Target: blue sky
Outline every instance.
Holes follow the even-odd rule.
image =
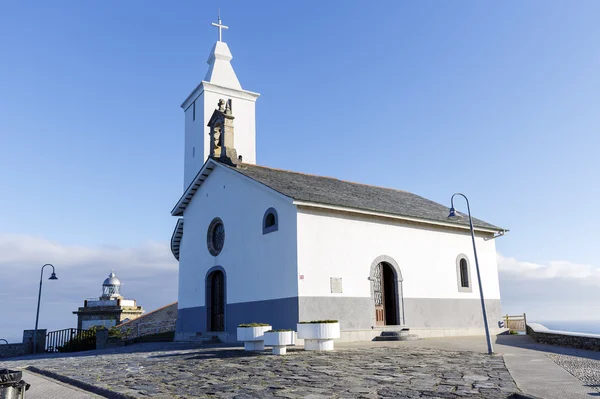
[[[102,280],[113,266],[130,285],[123,288],[150,309],[176,299],[176,278],[167,245],[175,222],[169,212],[181,193],[183,181],[183,111],[178,106],[205,75],[207,55],[216,38],[216,9],[220,6],[223,22],[231,28],[223,34],[234,56],[232,62],[243,88],[261,93],[257,106],[257,157],[260,164],[407,190],[445,204],[456,190],[468,194],[475,215],[512,231],[496,242],[501,257],[504,308],[511,312],[529,311],[542,320],[566,314],[588,319],[599,310],[583,303],[597,302],[600,279],[596,232],[600,217],[596,209],[599,195],[600,59],[600,3],[592,1],[524,2],[349,2],[345,1],[261,2],[116,2],[6,2],[0,3],[0,179],[0,264],[7,275],[21,280],[18,286],[0,288],[1,303],[17,297],[23,312],[31,311],[15,329],[27,328],[33,315],[40,265],[53,261],[64,278],[44,288],[52,305],[46,324],[75,324],[71,313],[86,297],[98,295]],[[152,268],[145,267],[150,254],[155,254]]]

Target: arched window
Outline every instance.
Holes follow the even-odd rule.
[[[461,254],[457,257],[456,262],[458,289],[459,292],[472,292],[472,285],[470,271],[470,264],[468,259],[465,254]]]
[[[278,218],[277,211],[271,207],[265,213],[263,219],[263,234],[267,234],[278,230]]]
[[[463,259],[460,260],[460,271],[461,287],[465,288],[469,287],[468,264],[467,266],[467,260],[463,258]]]

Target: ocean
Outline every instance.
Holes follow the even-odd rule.
[[[600,320],[589,320],[585,321],[535,321],[535,322],[543,325],[549,329],[554,330],[573,332],[583,333],[600,334]]]

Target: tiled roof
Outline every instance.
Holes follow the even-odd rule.
[[[249,164],[242,164],[235,167],[221,164],[295,200],[383,213],[412,218],[462,225],[468,225],[468,217],[448,219],[449,207],[432,201],[417,195],[404,191],[361,184],[345,181],[333,178],[300,173]],[[473,226],[498,231],[506,230],[473,217]]]

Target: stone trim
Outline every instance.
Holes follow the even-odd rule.
[[[400,267],[396,261],[391,257],[387,255],[380,255],[372,262],[368,279],[370,282],[370,292],[372,303],[372,313],[371,317],[372,321],[372,326],[376,326],[375,313],[374,290],[373,278],[375,271],[375,269],[379,263],[385,263],[391,266],[395,276],[396,280],[395,282],[397,303],[396,306],[396,318],[402,326],[406,324],[404,308],[403,287],[403,279]]]
[[[471,270],[470,261],[468,257],[463,253],[462,253],[457,256],[455,263],[456,263],[457,283],[458,292],[471,293],[473,289],[473,281],[471,277]],[[461,259],[465,259],[467,264],[467,273],[468,283],[469,283],[468,287],[463,287],[461,283],[461,276],[460,263]]]
[[[216,229],[218,225],[222,226],[224,232],[224,223],[219,217],[215,217],[211,222],[208,228],[207,233],[207,247],[210,254],[215,257],[219,255],[223,248],[224,244],[225,238],[223,239],[223,243],[220,249],[214,246],[213,239],[214,230]]]
[[[275,208],[271,207],[265,211],[263,218],[263,224],[262,222],[263,231],[263,235],[274,232],[278,230],[278,224],[279,220],[278,218],[278,214]],[[267,227],[266,224],[267,217],[270,213],[274,215],[275,221],[274,225]]]

